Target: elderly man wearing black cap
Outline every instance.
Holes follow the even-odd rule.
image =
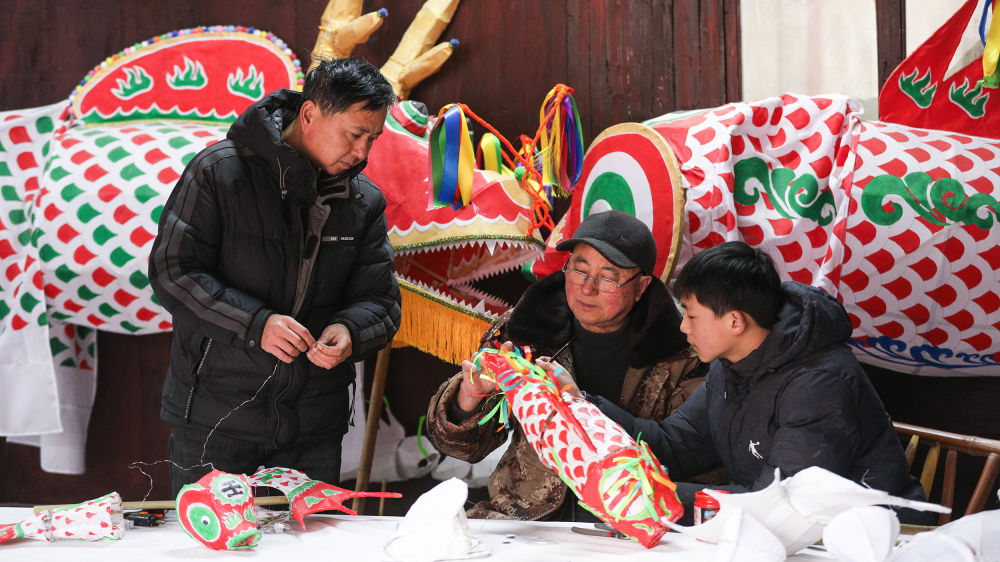
[[[680,328],[682,318],[665,285],[652,274],[657,254],[655,240],[645,224],[629,214],[613,210],[588,216],[577,228],[573,237],[558,244],[557,250],[571,252],[562,270],[531,285],[514,308],[503,315],[482,338],[481,345],[495,345],[493,341],[509,341],[518,346],[531,346],[534,357],[553,357],[575,377],[579,387],[598,395],[618,397],[616,404],[637,417],[659,420],[673,412],[700,385],[705,369],[690,349]],[[559,519],[593,518],[582,512],[559,477],[541,463],[515,420],[511,443],[489,481],[490,500],[477,503],[466,514],[472,518]],[[429,435],[437,448],[446,454],[475,464],[506,442],[507,436],[494,420],[479,424],[485,412],[483,396],[496,390],[491,382],[477,379],[472,362],[464,361],[462,371],[443,384],[432,398],[427,415]]]

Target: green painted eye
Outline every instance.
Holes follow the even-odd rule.
[[[186,516],[189,522],[191,529],[203,540],[209,542],[213,542],[219,538],[221,533],[221,527],[220,522],[217,516],[209,506],[201,503],[193,503],[187,507]]]

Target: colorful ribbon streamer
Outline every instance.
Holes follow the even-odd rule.
[[[450,104],[442,107],[430,136],[431,176],[432,186],[431,207],[450,205],[457,210],[468,204],[471,198],[473,173],[477,162],[477,153],[473,150],[466,119],[466,115],[483,125],[496,140],[485,137],[479,146],[478,158],[481,169],[499,169],[501,173],[513,173],[532,198],[530,233],[540,227],[555,228],[551,213],[554,195],[566,196],[581,175],[584,149],[578,111],[572,97],[573,89],[559,83],[548,94],[541,110],[541,124],[534,138],[523,137],[521,152],[516,151],[509,141],[464,104]],[[541,139],[542,150],[536,149]],[[504,169],[501,159],[509,166]],[[548,181],[542,179],[547,173]]]
[[[504,163],[503,147],[499,138],[491,132],[487,132],[482,137],[477,148],[477,155],[476,162],[477,168],[484,170],[488,170],[507,175],[512,175],[512,172]]]
[[[991,20],[988,34],[984,38],[983,31],[985,27],[986,13],[989,6],[993,4],[992,0],[987,0],[984,4],[980,28],[980,34],[983,39],[984,45],[983,63],[984,77],[981,83],[983,87],[990,88],[996,88],[1000,87],[1000,72],[998,72],[998,58],[1000,58],[1000,18],[996,18],[996,11],[994,5],[993,16]]]
[[[573,186],[579,179],[582,169],[584,149],[578,111],[572,95],[573,89],[560,84],[551,90],[547,95],[540,110],[541,150],[543,166],[543,184],[553,187],[553,191],[561,196],[565,196],[572,191]]]
[[[468,204],[471,199],[475,156],[464,112],[458,105],[450,104],[442,108],[439,114],[439,118],[432,129],[430,141],[433,190],[434,199],[431,203],[435,207],[450,205],[457,210]]]

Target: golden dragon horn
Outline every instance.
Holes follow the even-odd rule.
[[[328,60],[348,57],[357,44],[366,42],[369,37],[381,24],[388,11],[384,9],[361,15],[362,4],[363,0],[330,0],[322,15],[317,41],[311,54],[311,64],[309,70],[315,68],[321,60]]]
[[[451,54],[457,41],[444,42],[430,48],[450,21],[461,0],[428,0],[421,8],[403,36],[393,54],[381,69],[382,74],[389,80],[400,99],[407,99],[412,89],[422,80],[439,69]]]

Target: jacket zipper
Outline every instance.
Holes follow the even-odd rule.
[[[737,416],[741,411],[746,397],[746,393],[738,397],[739,398],[730,414],[728,434],[729,440],[729,449],[731,456],[733,451],[740,450],[739,440],[744,436],[741,432],[738,436],[735,429]],[[724,401],[728,402],[728,385],[724,392]],[[735,464],[735,455],[731,461]],[[734,439],[737,443],[734,447]]]
[[[294,318],[300,311],[309,288],[311,277],[315,269],[319,251],[322,244],[322,231],[332,212],[331,208],[324,203],[331,197],[319,198],[306,210],[305,224],[301,225],[303,231],[299,236],[301,242],[298,263],[298,272],[296,278],[296,290],[291,314]],[[316,213],[315,221],[313,214]]]
[[[200,376],[208,354],[212,346],[214,340],[210,338],[203,353],[196,370],[194,380],[189,392],[185,406],[184,419],[186,423],[190,421],[191,406],[192,406],[194,394],[199,384]]]
[[[298,214],[299,222],[299,228],[295,235],[299,242],[298,263],[292,309],[289,316],[296,317],[302,305],[311,275],[312,260],[305,260],[305,246],[309,236],[312,206],[306,210],[305,225],[301,220],[301,210]],[[288,374],[289,380],[283,385],[279,382],[280,376],[275,379],[274,386],[275,392],[269,401],[270,407],[274,417],[274,427],[268,440],[273,448],[278,448],[277,437],[281,428],[281,417],[278,405],[282,396],[286,393],[294,372]],[[280,361],[275,363],[272,375],[277,375],[280,367]],[[317,238],[314,254],[318,253],[319,242]],[[289,368],[294,370],[294,366],[290,365]],[[302,276],[306,276],[303,282]]]

